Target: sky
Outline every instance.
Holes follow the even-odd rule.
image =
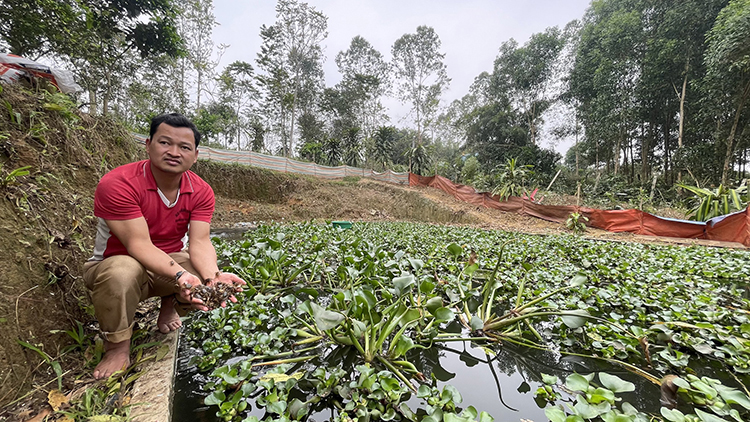
[[[502,43],[512,38],[523,45],[532,34],[541,32],[552,26],[564,27],[568,22],[582,17],[591,0],[352,0],[307,0],[308,4],[328,17],[328,38],[322,42],[326,59],[324,69],[327,87],[335,85],[341,79],[334,58],[339,52],[347,49],[353,37],[362,36],[389,61],[392,44],[405,33],[415,33],[418,26],[425,25],[432,27],[440,38],[448,75],[451,79],[449,90],[443,94],[441,105],[447,105],[466,94],[475,77],[484,71],[491,72],[494,60]],[[272,25],[275,20],[275,0],[214,0],[214,13],[220,25],[214,29],[213,39],[216,44],[230,45],[222,57],[220,68],[236,60],[246,61],[254,65],[261,42],[259,33],[261,25]],[[382,102],[388,107],[392,125],[409,126],[409,120],[405,118],[409,108],[393,98]],[[570,146],[568,142],[562,142],[554,146],[562,154]]]

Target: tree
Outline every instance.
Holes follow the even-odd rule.
[[[321,88],[323,79],[322,62],[323,56],[321,43],[327,36],[327,17],[306,3],[301,3],[295,0],[279,0],[276,7],[276,21],[273,25],[261,27],[261,35],[263,42],[257,62],[259,68],[265,73],[260,77],[261,85],[266,93],[266,99],[274,110],[283,153],[286,157],[294,147],[294,134],[296,130],[296,119],[299,111],[310,112]]]
[[[227,149],[232,141],[233,123],[236,119],[233,108],[226,104],[218,102],[212,102],[202,105],[193,120],[198,129],[206,139],[205,143],[209,146],[216,146]]]
[[[109,103],[123,87],[136,74],[136,70],[146,60],[164,55],[174,58],[181,53],[181,43],[174,24],[174,10],[170,0],[154,0],[146,2],[127,0],[112,0],[105,2],[90,0],[64,0],[62,4],[67,4],[74,13],[64,16],[63,37],[44,35],[46,42],[55,53],[72,64],[82,84],[89,94],[89,112],[95,114],[99,112],[101,94],[101,113],[106,115],[109,111]],[[58,11],[64,9],[60,4]]]
[[[344,155],[343,160],[346,165],[354,167],[359,167],[362,157],[360,134],[360,129],[356,127],[353,127],[346,130],[343,142]]]
[[[254,71],[252,66],[248,63],[240,61],[235,61],[226,67],[218,79],[221,102],[233,108],[235,120],[232,124],[232,137],[237,140],[237,148],[241,150],[242,146],[241,138],[243,133],[247,133],[249,126],[248,121],[251,120],[255,113],[251,106],[252,102],[258,94],[254,84]]]
[[[711,94],[718,103],[721,108],[731,110],[730,127],[726,140],[726,151],[721,176],[722,185],[727,186],[729,169],[733,160],[734,144],[738,129],[750,92],[750,45],[748,41],[750,37],[750,0],[732,0],[719,14],[713,27],[707,37],[708,48],[705,60],[708,68],[707,81]]]
[[[532,144],[538,144],[538,133],[542,114],[550,107],[551,101],[549,89],[553,74],[556,61],[564,45],[564,39],[558,27],[549,28],[543,33],[533,34],[530,39],[523,47],[519,47],[516,41],[512,39],[500,46],[500,55],[495,59],[491,90],[496,93],[503,92],[509,95],[515,106],[524,116],[529,133],[529,139]]]
[[[10,53],[33,59],[43,56],[54,50],[57,46],[66,42],[67,28],[76,18],[74,9],[70,3],[57,0],[2,0],[0,4],[0,37]]]
[[[395,127],[391,126],[381,126],[376,130],[374,137],[374,142],[373,151],[371,155],[371,159],[375,164],[374,168],[383,172],[390,165],[394,147],[394,143],[397,136],[397,131]]]
[[[355,36],[352,40],[348,49],[338,53],[335,60],[343,79],[339,85],[339,91],[345,92],[355,121],[354,124],[362,129],[364,138],[369,138],[372,130],[378,123],[383,121],[383,108],[379,99],[386,93],[390,85],[390,69],[388,63],[384,61],[382,54],[372,47],[370,43],[360,36]]]
[[[578,110],[585,127],[587,145],[596,150],[597,164],[603,160],[617,174],[620,168],[623,150],[627,145],[634,128],[634,117],[636,101],[635,95],[644,46],[641,13],[637,5],[637,0],[612,0],[592,3],[583,20],[578,50],[570,79],[571,95],[579,105]]]
[[[189,86],[187,72],[190,68],[195,74],[196,88],[195,94],[196,100],[196,109],[200,109],[203,97],[211,92],[208,86],[208,82],[213,79],[215,70],[223,52],[228,46],[220,45],[217,59],[213,59],[215,46],[212,37],[213,29],[219,25],[213,12],[213,0],[188,0],[190,1],[179,2],[180,6],[179,20],[180,34],[184,41],[186,55],[182,68],[181,80],[184,91]]]
[[[440,52],[441,43],[433,28],[426,26],[419,26],[415,34],[405,34],[392,45],[392,61],[398,83],[397,88],[398,95],[402,102],[411,102],[411,111],[414,115],[414,121],[416,125],[417,137],[413,140],[411,150],[416,151],[417,144],[421,146],[425,122],[437,109],[441,95],[447,88],[450,82],[446,72],[446,67],[443,61],[445,54]]]

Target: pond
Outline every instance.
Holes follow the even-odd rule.
[[[335,420],[378,420],[463,421],[476,420],[531,421],[748,420],[750,403],[745,386],[750,354],[750,307],[743,290],[729,281],[750,270],[747,251],[597,242],[570,236],[532,236],[466,228],[403,223],[358,223],[346,231],[309,223],[305,224],[262,226],[237,240],[214,239],[226,271],[236,272],[251,285],[238,305],[191,316],[181,341],[174,409],[174,421]],[[674,375],[677,407],[661,408],[659,383],[665,375]]]

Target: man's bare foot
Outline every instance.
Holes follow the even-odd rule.
[[[160,332],[165,333],[165,334],[179,329],[182,325],[180,318],[174,307],[174,300],[177,300],[172,296],[168,296],[166,297],[162,297],[160,311],[157,321],[157,326]]]
[[[98,380],[107,378],[117,371],[124,370],[130,365],[129,352],[130,354],[130,339],[115,343],[104,341],[105,353],[100,362],[94,370],[93,374],[94,378]]]

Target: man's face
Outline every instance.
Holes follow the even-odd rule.
[[[146,150],[153,166],[166,173],[180,174],[190,169],[197,160],[198,153],[195,144],[195,140],[193,132],[190,128],[184,127],[173,127],[163,123],[158,126],[153,138],[146,141]]]

